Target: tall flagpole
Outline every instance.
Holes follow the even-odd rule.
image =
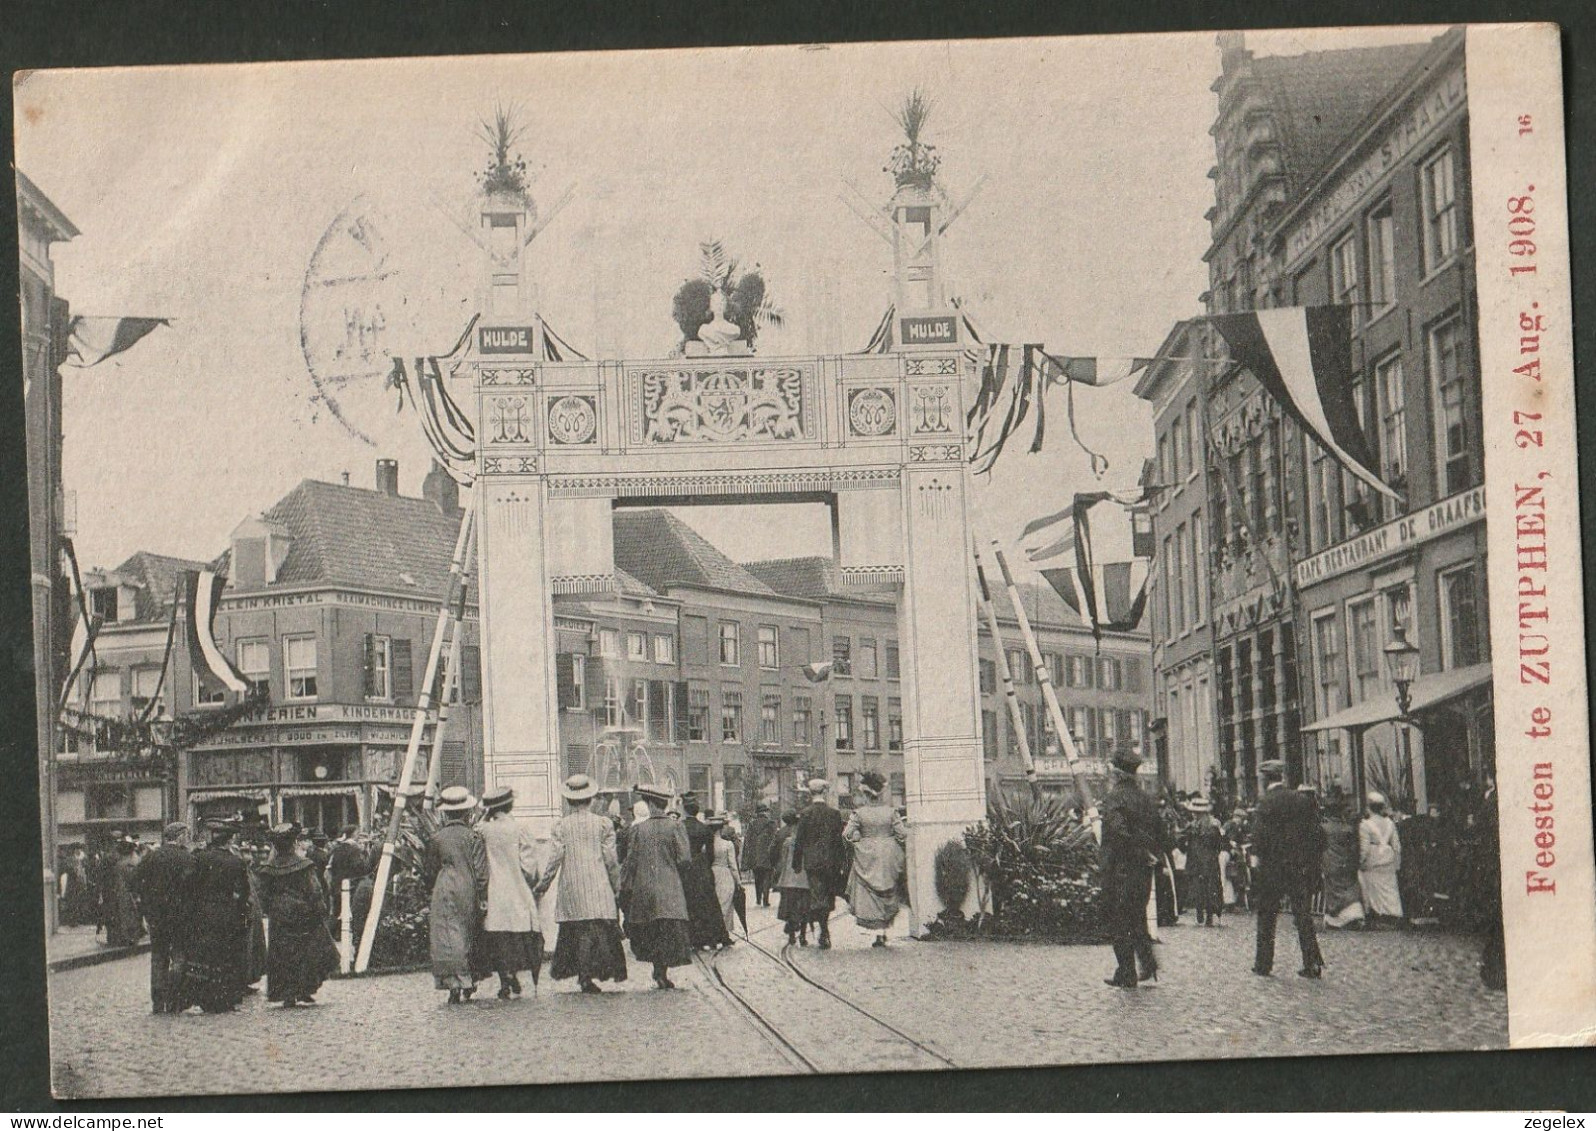
[[[1000,571],[1024,641],[1035,670],[1037,680],[1071,772],[1085,816],[1095,809],[1095,802],[1080,766],[1079,753],[1066,723],[1052,683],[1050,671],[1041,654],[1016,584],[999,543],[993,540],[992,553]]]
[[[432,691],[436,680],[446,629],[456,601],[457,586],[463,585],[466,558],[475,524],[478,494],[474,489],[462,516],[456,545],[450,562],[448,588],[439,611],[402,768],[396,787],[393,806],[374,884],[372,904],[367,917],[354,967],[354,973],[363,973],[368,965],[392,868],[393,857],[423,732],[432,708]]]
[[[1005,646],[987,579],[978,540],[972,543],[979,591],[982,609],[994,642],[995,666],[1003,685],[1005,697],[1014,731],[1018,739],[1018,744],[1026,779],[1034,798],[1039,792],[1038,776],[1012,674],[1008,664]]]
[[[451,623],[451,636],[447,663],[444,668],[444,679],[439,698],[423,799],[424,809],[430,812],[435,806],[439,785],[443,739],[455,691],[461,686],[459,669],[467,590],[470,574],[470,550],[462,571],[454,613]]]

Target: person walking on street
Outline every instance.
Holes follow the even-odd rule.
[[[690,860],[690,849],[683,825],[666,814],[671,795],[651,786],[637,786],[635,791],[648,813],[634,822],[629,833],[629,846],[620,886],[626,910],[626,928],[634,957],[651,964],[654,983],[659,989],[674,989],[668,969],[691,964],[692,958],[688,927],[689,917],[681,877]]]
[[[907,838],[907,826],[895,809],[880,800],[887,781],[878,771],[866,771],[861,775],[859,788],[865,802],[850,813],[843,832],[844,839],[853,844],[852,864],[844,895],[859,927],[875,933],[873,947],[886,947],[887,933],[896,919],[900,908],[900,890],[905,874],[905,856],[903,846]]]
[[[767,862],[773,842],[779,830],[779,824],[771,817],[769,804],[761,802],[756,805],[755,815],[748,823],[745,835],[743,861],[752,869],[757,905],[769,907],[772,882],[771,870]]]
[[[1324,898],[1324,924],[1327,929],[1362,929],[1364,918],[1361,890],[1358,882],[1359,838],[1346,809],[1347,802],[1337,803],[1335,799],[1327,799],[1331,802],[1320,820],[1326,842],[1321,857],[1321,875]]]
[[[538,928],[533,888],[543,873],[532,834],[510,814],[515,800],[512,790],[505,788],[483,795],[485,815],[478,829],[485,845],[489,875],[486,912],[483,924],[485,963],[499,975],[498,997],[503,1001],[522,994],[518,973],[528,971],[536,987],[543,958],[543,938]]]
[[[591,812],[590,804],[598,792],[598,783],[584,773],[566,778],[561,791],[571,811],[556,824],[551,838],[551,855],[535,893],[541,897],[559,877],[557,904],[558,936],[550,972],[555,981],[575,977],[582,993],[600,994],[599,981],[626,981],[627,967],[619,926],[616,893],[620,879],[614,826],[608,817]]]
[[[267,999],[288,1008],[314,1002],[314,996],[328,976],[338,968],[338,951],[326,927],[326,892],[314,861],[300,852],[301,831],[298,825],[290,821],[271,828],[272,857],[259,869],[262,903],[270,924],[267,958]]]
[[[732,945],[731,936],[736,926],[735,902],[737,892],[741,885],[741,863],[736,840],[726,814],[716,814],[706,818],[706,823],[716,834],[712,847],[712,878],[728,937],[726,945]]]
[[[475,990],[476,972],[473,953],[488,892],[489,876],[484,837],[468,824],[469,815],[477,808],[477,799],[464,786],[451,786],[441,791],[435,809],[443,823],[425,847],[422,869],[430,884],[430,950],[432,971],[437,989],[448,991],[448,1004],[458,1004],[470,999]]]
[[[690,848],[690,861],[682,876],[689,919],[689,936],[691,944],[698,949],[719,948],[729,944],[730,935],[726,928],[713,875],[714,855],[717,833],[701,818],[698,801],[687,796],[682,803],[685,817],[682,823]]]
[[[1186,872],[1189,897],[1195,907],[1197,923],[1202,926],[1217,927],[1223,910],[1221,855],[1226,843],[1222,828],[1211,812],[1211,802],[1198,795],[1186,804],[1194,819],[1186,829]]]
[[[1157,979],[1158,968],[1146,920],[1146,909],[1151,895],[1155,862],[1163,847],[1164,826],[1155,801],[1140,787],[1137,771],[1142,759],[1134,750],[1125,748],[1112,757],[1113,784],[1101,807],[1101,878],[1104,908],[1116,962],[1115,973],[1104,983],[1121,988],[1136,988],[1140,981]]]
[[[188,848],[188,827],[175,821],[163,829],[162,844],[141,860],[134,875],[136,893],[150,933],[150,990],[153,1013],[181,1013],[186,1007],[181,990],[181,973],[190,909],[194,859]]]
[[[1266,760],[1258,766],[1267,786],[1254,815],[1253,852],[1257,859],[1254,881],[1257,922],[1254,974],[1267,977],[1273,973],[1276,919],[1283,901],[1289,899],[1297,930],[1302,962],[1299,976],[1312,979],[1321,978],[1324,962],[1317,940],[1311,901],[1319,880],[1324,840],[1317,807],[1312,795],[1289,789],[1284,784],[1285,764],[1279,760]]]
[[[799,815],[793,810],[782,814],[782,827],[770,845],[771,872],[778,895],[777,917],[784,924],[789,944],[808,945],[808,926],[811,918],[808,879],[802,870],[794,866],[793,855]]]
[[[245,997],[250,928],[251,884],[248,864],[229,847],[242,822],[218,820],[207,823],[208,845],[194,853],[186,924],[183,931],[185,949],[181,984],[182,1004],[195,1004],[208,1013],[231,1012]]]
[[[1368,812],[1359,827],[1360,852],[1359,883],[1365,909],[1373,926],[1386,919],[1400,922],[1404,916],[1398,877],[1402,864],[1402,843],[1397,827],[1387,813],[1387,799],[1379,791],[1371,791],[1367,796]]]
[[[343,827],[337,840],[333,842],[328,853],[325,877],[329,893],[329,918],[335,929],[341,917],[343,883],[348,880],[352,889],[362,876],[370,871],[368,853],[357,841],[358,827],[351,824]]]
[[[811,919],[818,927],[820,948],[829,949],[831,945],[829,921],[842,885],[839,873],[844,865],[848,845],[843,837],[844,821],[842,815],[828,804],[829,783],[823,778],[809,780],[810,802],[800,816],[794,836],[793,866],[804,873],[808,883],[808,896]]]
[[[115,846],[116,854],[109,875],[106,938],[107,945],[113,947],[131,947],[138,943],[143,933],[142,920],[137,900],[135,876],[138,863],[135,840],[124,836]]]

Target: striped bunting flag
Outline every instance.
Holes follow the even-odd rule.
[[[193,668],[202,681],[221,684],[226,688],[242,696],[248,691],[248,683],[240,672],[225,656],[214,636],[214,620],[227,579],[211,570],[185,571],[183,579],[183,600],[186,616],[185,634]]]
[[[1232,361],[1249,370],[1268,394],[1346,470],[1374,490],[1393,499],[1401,499],[1372,469],[1376,465],[1359,419],[1354,399],[1351,339],[1351,306],[1282,307],[1208,317],[1228,344]]]

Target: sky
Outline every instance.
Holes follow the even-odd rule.
[[[398,458],[403,493],[418,495],[429,453],[414,415],[400,414],[377,373],[338,389],[338,409],[371,442],[355,437],[320,404],[299,343],[303,293],[317,245],[340,215],[364,215],[392,255],[394,308],[380,350],[405,355],[448,351],[473,311],[477,252],[450,219],[466,216],[487,151],[475,128],[500,103],[516,107],[534,196],[546,210],[569,188],[573,196],[532,245],[541,313],[582,353],[604,340],[626,357],[662,357],[677,341],[670,296],[696,268],[699,241],[718,238],[746,264],[759,263],[787,324],[760,335],[761,355],[860,350],[891,299],[891,250],[840,201],[848,183],[884,203],[893,186],[882,168],[900,135],[888,109],[916,86],[935,100],[927,137],[943,158],[939,178],[956,201],[986,180],[944,239],[947,283],[991,341],[1040,342],[1062,354],[1152,354],[1175,322],[1200,312],[1205,270],[1217,48],[1212,34],[1172,35],[33,72],[16,89],[17,164],[83,233],[55,250],[57,286],[77,314],[166,316],[172,323],[96,369],[64,371],[65,487],[75,493],[79,560],[109,568],[139,549],[207,560],[224,549],[231,529],[309,477],[372,486],[375,459]],[[1017,444],[973,490],[984,536],[1010,541],[1029,518],[1058,509],[1075,491],[1132,484],[1152,446],[1150,410],[1126,385],[1077,395],[1080,437],[1112,462],[1098,482],[1051,404],[1047,449],[1030,457]],[[682,515],[739,560],[830,551],[829,522],[822,509],[691,508]],[[1309,46],[1299,33],[1249,34],[1259,54],[1295,53]],[[1421,37],[1407,30],[1353,32],[1336,47]]]

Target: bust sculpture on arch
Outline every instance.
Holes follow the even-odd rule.
[[[684,355],[689,356],[715,356],[748,355],[751,351],[750,345],[743,337],[741,329],[726,317],[726,295],[718,289],[713,289],[709,296],[710,320],[699,327],[696,339],[687,341],[684,345]]]

